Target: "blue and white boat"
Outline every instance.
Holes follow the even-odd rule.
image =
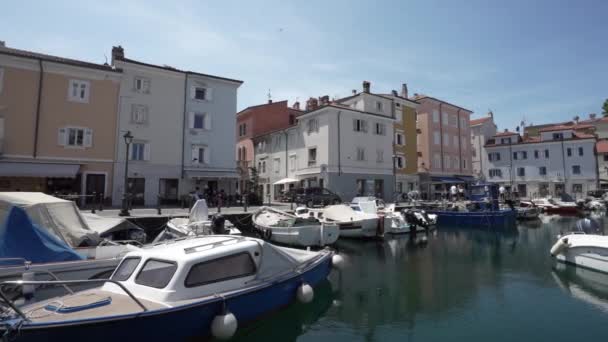
[[[517,212],[514,208],[500,209],[498,197],[499,197],[498,184],[478,184],[471,186],[470,195],[471,203],[459,203],[453,206],[449,209],[429,210],[429,212],[437,215],[437,225],[443,226],[460,227],[484,227],[497,229],[512,228],[516,226],[516,222]]]
[[[46,300],[18,306],[0,292],[8,308],[1,313],[0,335],[19,341],[118,340],[180,340],[211,335],[217,338],[231,338],[239,326],[260,318],[289,304],[296,299],[306,303],[313,299],[314,287],[326,279],[333,266],[339,267],[344,261],[328,249],[315,252],[278,247],[259,239],[226,235],[203,236],[169,241],[128,253],[108,281],[101,280],[99,287]],[[60,284],[69,286],[81,282],[92,282],[93,280],[78,281],[8,281],[0,285],[23,285]]]

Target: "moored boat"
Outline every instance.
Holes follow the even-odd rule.
[[[11,306],[1,313],[0,334],[15,341],[29,341],[50,340],[58,341],[135,340],[182,340],[190,338],[212,336],[225,339],[233,336],[237,328],[291,303],[296,299],[305,303],[312,301],[315,286],[325,280],[333,266],[339,267],[343,261],[329,249],[313,252],[275,246],[259,239],[231,236],[215,235],[211,236],[187,238],[160,244],[127,254],[109,280],[101,280],[101,286],[51,299],[18,306],[6,298],[2,298]],[[3,283],[12,285],[71,284],[76,282],[62,281],[30,282],[17,281]]]
[[[608,273],[608,236],[598,235],[600,232],[599,224],[595,220],[586,218],[577,221],[575,232],[573,232],[558,236],[556,243],[551,247],[550,254],[558,261],[606,273]]]
[[[302,247],[321,246],[329,245],[335,243],[340,235],[340,230],[335,223],[327,222],[321,222],[314,218],[302,218],[271,207],[261,207],[258,211],[253,214],[252,219],[254,225],[262,234],[268,240],[282,244]]]
[[[559,201],[553,198],[537,198],[530,201],[538,207],[545,213],[549,214],[570,215],[576,215],[581,212],[580,208],[573,202],[569,202]]]
[[[296,215],[302,218],[311,217],[318,219],[320,222],[334,224],[338,227],[341,238],[372,238],[380,235],[379,226],[379,218],[377,214],[370,214],[360,210],[356,210],[349,206],[344,204],[337,204],[328,206],[322,209],[300,207],[296,209]]]

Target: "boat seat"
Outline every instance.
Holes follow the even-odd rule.
[[[62,300],[57,300],[49,303],[45,306],[45,310],[58,313],[71,313],[95,308],[111,304],[112,298],[108,296],[101,296],[97,294],[92,293],[84,295],[70,297]]]

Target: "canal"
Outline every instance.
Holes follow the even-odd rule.
[[[543,341],[608,340],[608,276],[555,263],[549,255],[549,250],[560,231],[568,231],[577,219],[554,216],[538,222],[521,224],[513,231],[494,232],[461,228],[440,228],[425,239],[419,234],[414,241],[407,236],[383,241],[358,241],[340,240],[337,248],[347,261],[345,269],[315,291],[315,300],[309,304],[294,304],[266,319],[242,329],[237,339],[241,341],[431,341]],[[600,221],[606,231],[608,221],[600,216]]]

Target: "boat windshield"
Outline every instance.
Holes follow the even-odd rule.
[[[113,280],[120,281],[124,281],[128,279],[132,274],[140,262],[141,258],[137,257],[128,257],[123,260],[120,265],[112,275],[111,278]]]

